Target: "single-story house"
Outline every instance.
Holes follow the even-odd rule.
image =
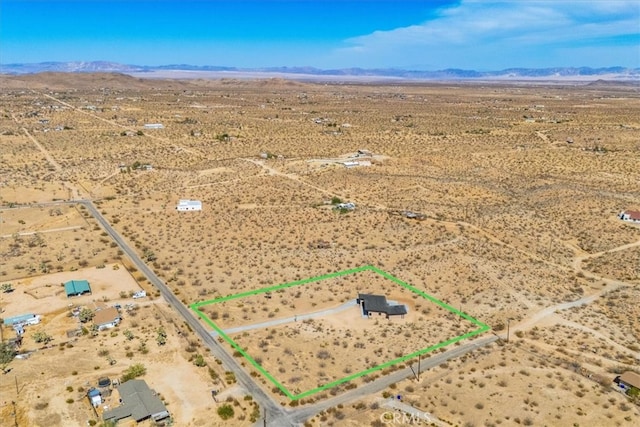
[[[29,313],[30,314],[26,314],[20,315],[4,318],[3,322],[5,326],[24,325],[34,325],[40,323],[41,317],[42,316]]]
[[[70,280],[64,284],[65,290],[67,297],[79,296],[85,294],[91,294],[91,289],[88,280]]]
[[[357,161],[345,161],[341,163],[347,168],[351,168],[359,166],[359,162]]]
[[[622,374],[614,379],[614,381],[619,387],[622,391],[627,392],[630,388],[635,388],[640,390],[640,374],[632,371],[627,371]]]
[[[360,306],[364,315],[369,316],[373,313],[378,313],[385,314],[387,319],[388,318],[393,315],[398,315],[403,316],[408,313],[406,306],[402,304],[389,304],[385,296],[368,294],[358,294],[357,302]]]
[[[181,199],[176,207],[177,211],[201,211],[202,209],[202,202],[198,200]]]
[[[133,379],[123,383],[117,387],[122,405],[113,409],[103,412],[103,421],[117,421],[130,417],[137,422],[139,422],[150,418],[155,421],[163,420],[169,417],[170,415],[166,407],[154,391],[150,389],[144,380]]]
[[[340,203],[335,205],[334,208],[334,209],[338,209],[351,211],[355,210],[356,206],[355,203],[351,202],[346,202],[348,203]]]
[[[93,320],[94,325],[100,330],[112,328],[116,326],[120,323],[121,319],[120,314],[115,307],[110,307],[102,309],[96,311]]]
[[[627,211],[622,212],[618,215],[621,220],[631,222],[640,223],[640,211],[627,210]]]

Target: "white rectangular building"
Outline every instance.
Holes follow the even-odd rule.
[[[160,123],[148,123],[150,124],[145,124],[144,127],[146,129],[163,129],[164,127],[164,125]]]
[[[183,200],[179,200],[179,202],[176,208],[179,211],[201,211],[202,209],[202,202],[198,200],[182,199]]]
[[[27,314],[10,317],[4,318],[3,322],[5,326],[23,325],[34,325],[39,324],[42,316],[34,314]]]

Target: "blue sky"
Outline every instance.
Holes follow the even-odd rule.
[[[0,63],[101,60],[140,65],[178,64],[235,66],[239,67],[310,66],[321,68],[402,68],[424,70],[451,68],[497,70],[512,67],[615,66],[640,67],[640,0],[519,0],[503,1],[481,0],[437,1],[403,0],[233,0],[145,0],[0,0]]]

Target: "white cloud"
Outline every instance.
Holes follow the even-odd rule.
[[[485,69],[507,68],[513,66],[537,67],[556,66],[602,66],[609,65],[640,66],[640,49],[637,42],[640,31],[640,1],[599,0],[583,1],[540,1],[536,0],[518,1],[500,1],[466,0],[455,6],[442,9],[435,18],[420,24],[387,31],[380,31],[346,40],[346,47],[334,52],[333,61],[357,61],[357,65],[366,67],[393,66],[406,66],[410,64],[424,64],[429,68],[442,68],[451,67]],[[603,63],[604,58],[597,56],[607,44],[621,56],[613,59],[607,54],[607,63]],[[635,34],[636,41],[622,46],[615,38]],[[589,52],[588,45],[593,45],[593,56]]]

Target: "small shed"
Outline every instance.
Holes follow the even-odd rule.
[[[94,388],[92,388],[88,390],[87,396],[90,402],[94,408],[97,407],[102,404],[102,398],[101,393],[98,389]]]
[[[64,284],[66,294],[68,298],[70,297],[83,295],[86,294],[91,294],[91,289],[88,280],[70,280]]]

